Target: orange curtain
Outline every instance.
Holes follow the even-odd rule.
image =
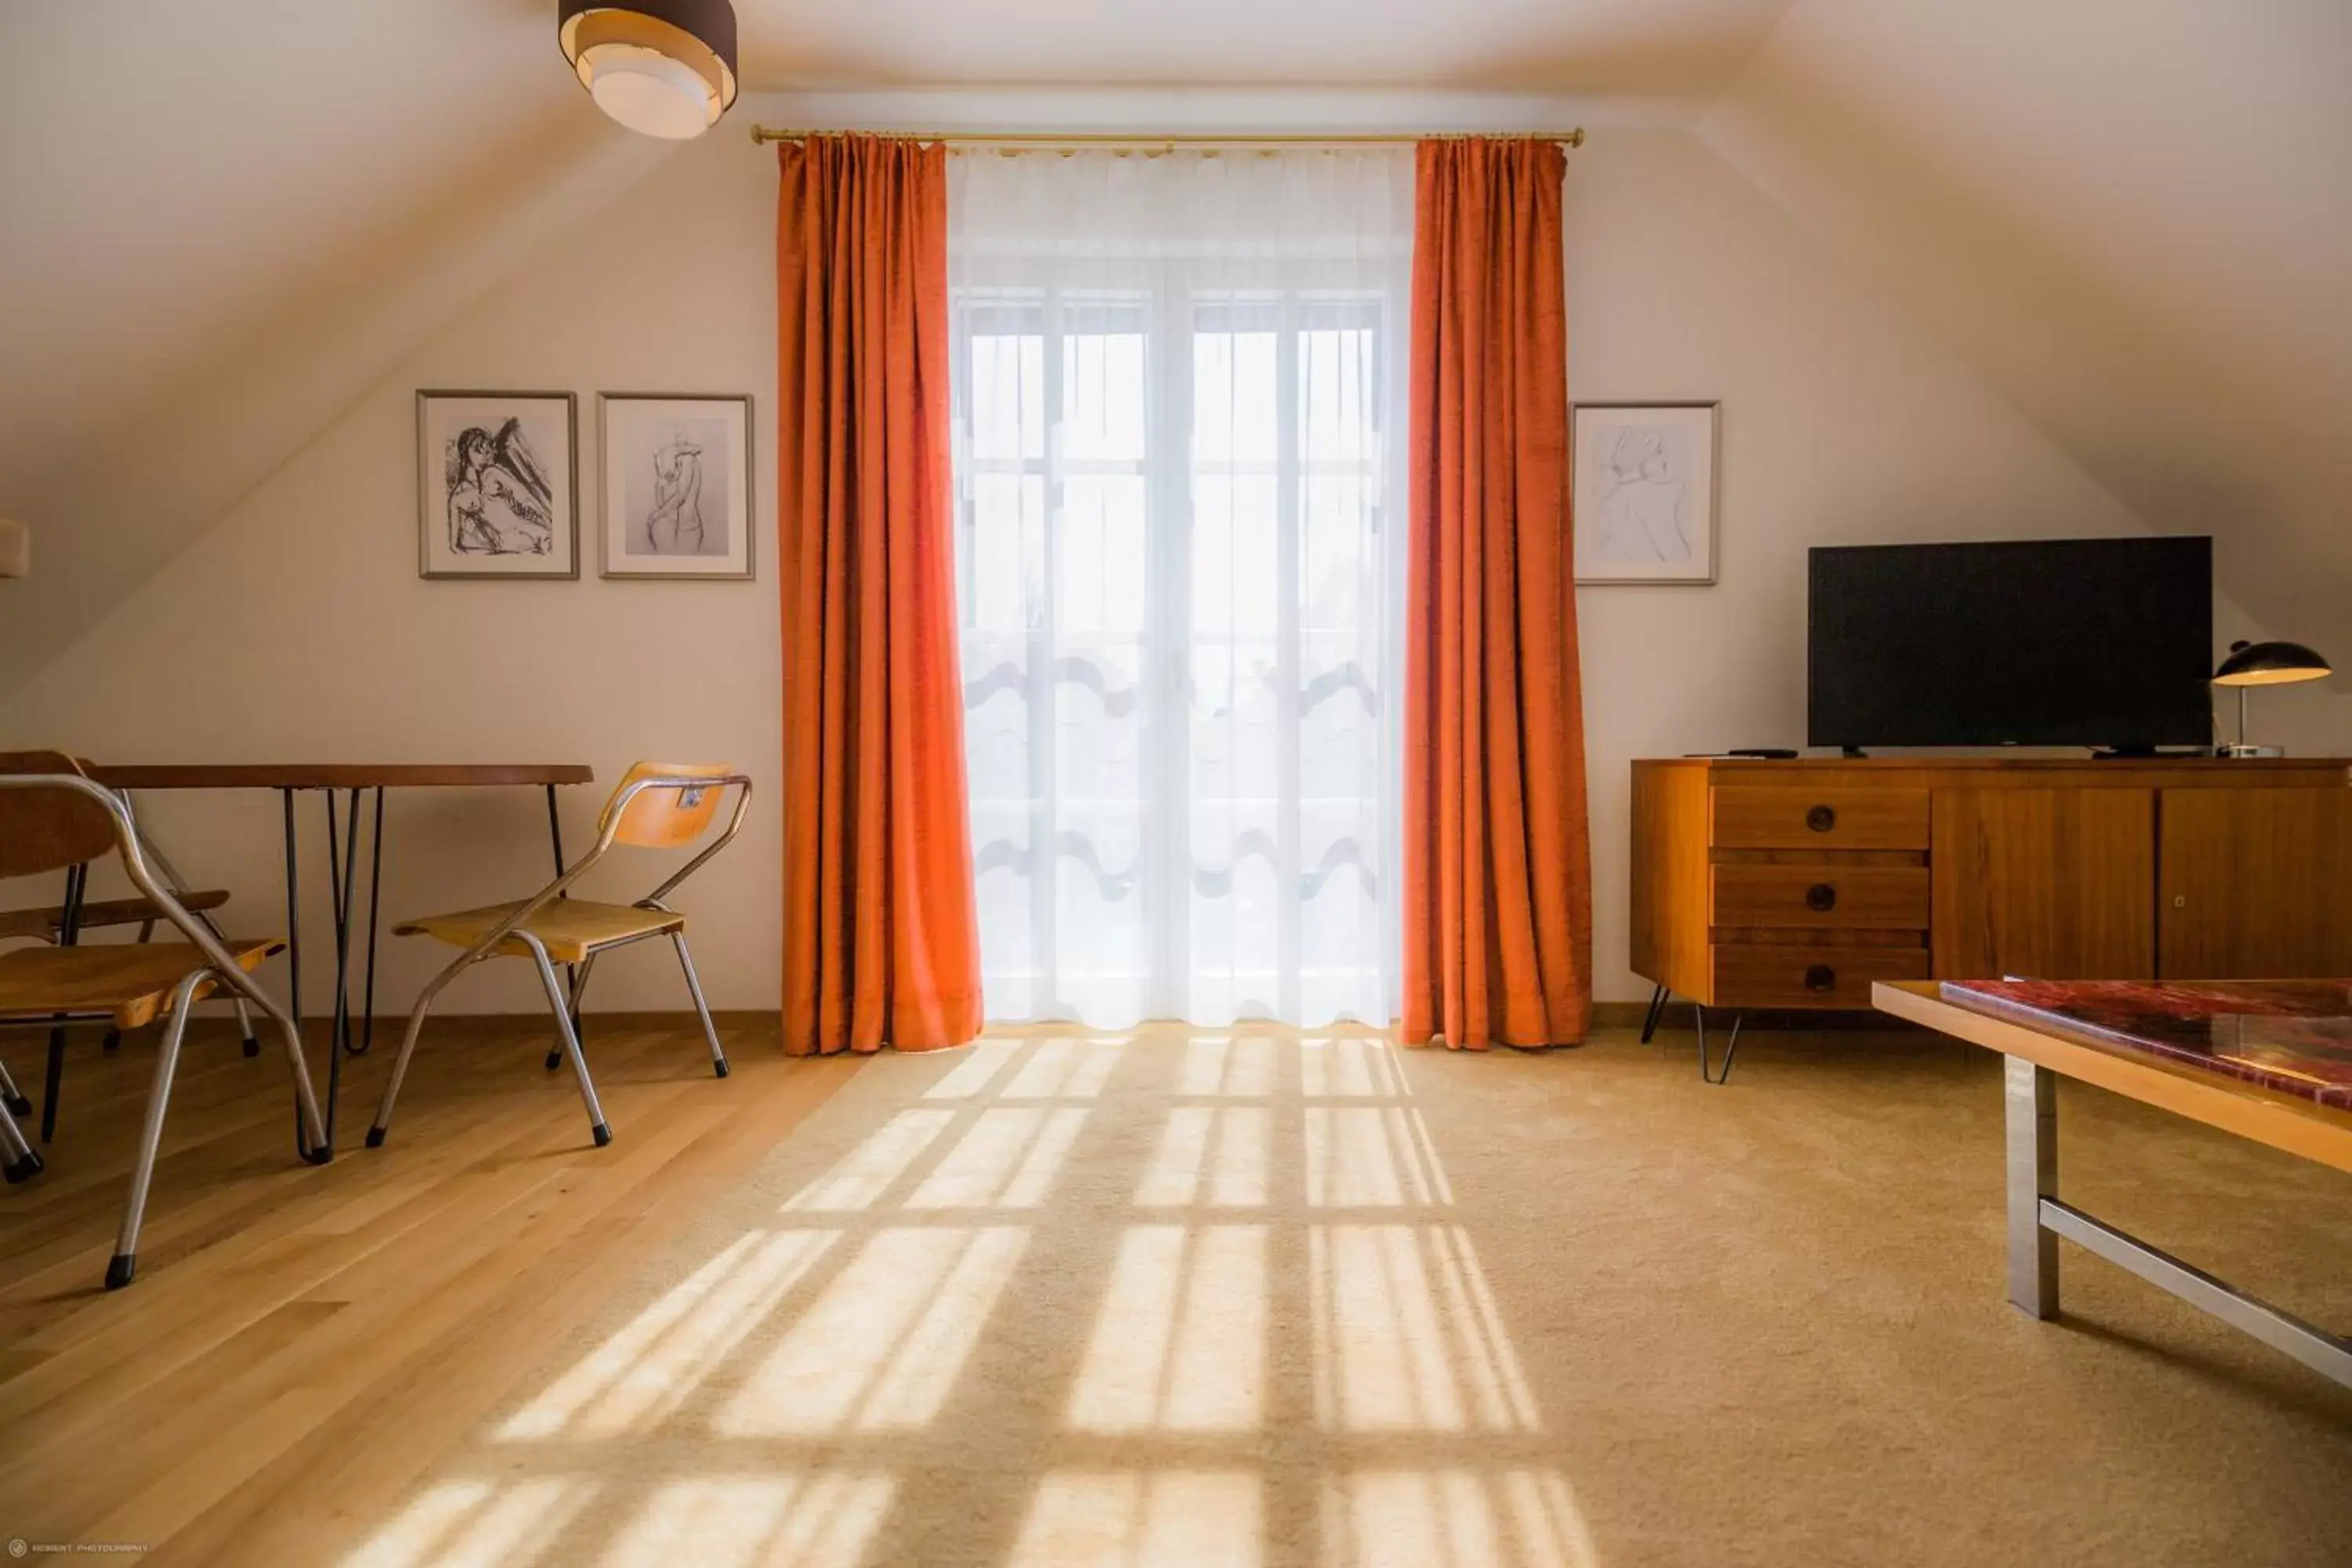
[[[786,751],[783,1042],[793,1054],[961,1045],[981,1029],[980,963],[965,795],[951,536],[946,184],[943,148],[880,137],[827,136],[781,146],[778,226],[781,584]]]
[[[1407,573],[1402,1037],[1475,1048],[1577,1043],[1591,1012],[1590,861],[1570,542],[1559,147],[1550,142],[1469,139],[1423,142],[1418,153],[1411,370],[1411,558]]]

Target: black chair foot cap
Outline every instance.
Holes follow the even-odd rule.
[[[258,1040],[250,1035],[242,1039],[242,1054],[248,1058],[257,1058],[260,1053],[260,1045]]]
[[[714,1071],[716,1077],[722,1079],[728,1077],[730,1073],[730,1065],[724,1058],[717,1060],[714,1064]]]
[[[0,1174],[5,1174],[5,1182],[10,1184],[19,1184],[39,1173],[46,1165],[37,1152],[28,1150],[22,1158],[6,1165]]]
[[[608,1145],[613,1138],[609,1129],[605,1124],[600,1122],[593,1125],[592,1131],[594,1144],[599,1147]]]
[[[551,1049],[543,1060],[546,1070],[554,1071],[563,1063],[562,1052],[559,1049]]]
[[[110,1260],[105,1279],[105,1288],[110,1290],[121,1289],[131,1282],[135,1269],[135,1254],[116,1254]]]
[[[18,1117],[30,1117],[35,1107],[29,1098],[22,1095],[10,1095],[0,1098],[5,1100],[6,1107],[11,1113]]]
[[[380,1148],[383,1145],[387,1133],[387,1129],[381,1126],[371,1126],[365,1137],[365,1145],[372,1149]]]
[[[314,1166],[322,1166],[331,1162],[333,1156],[332,1144],[323,1143],[313,1147],[305,1152],[303,1156],[306,1163]]]

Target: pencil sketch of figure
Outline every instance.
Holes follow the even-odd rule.
[[[446,443],[446,517],[449,550],[459,555],[549,555],[554,543],[553,494],[548,475],[516,417],[509,417],[495,432],[479,426],[467,426]]]
[[[1691,561],[1694,547],[1688,526],[1687,432],[1654,427],[1627,426],[1611,430],[1597,458],[1600,515],[1591,542],[1591,554],[1600,559],[1623,562],[1674,563]]]
[[[702,449],[679,433],[654,453],[655,487],[654,506],[643,523],[646,545],[655,553],[700,554],[707,536],[700,508],[702,483]]]
[[[617,492],[613,548],[625,559],[719,558],[728,555],[732,538],[740,434],[725,419],[681,415],[648,416],[638,412],[632,399],[616,399],[607,437],[610,476]]]

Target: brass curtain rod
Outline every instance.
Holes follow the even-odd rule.
[[[1333,133],[1286,135],[1139,135],[1124,133],[976,133],[887,132],[919,142],[941,143],[950,147],[1069,150],[1098,148],[1169,152],[1184,149],[1247,150],[1286,148],[1340,148],[1368,146],[1410,146],[1422,140],[1454,140],[1496,137],[1554,142],[1569,148],[1580,147],[1587,135],[1581,127],[1559,132],[1435,132],[1420,135],[1388,133]],[[831,132],[752,125],[751,134],[755,143],[783,142],[800,143]]]

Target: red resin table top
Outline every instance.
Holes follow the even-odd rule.
[[[1943,982],[1938,991],[1948,1002],[2113,1047],[2141,1052],[2340,1109],[2352,1109],[2352,980],[2299,980],[2192,983],[1988,981]]]

